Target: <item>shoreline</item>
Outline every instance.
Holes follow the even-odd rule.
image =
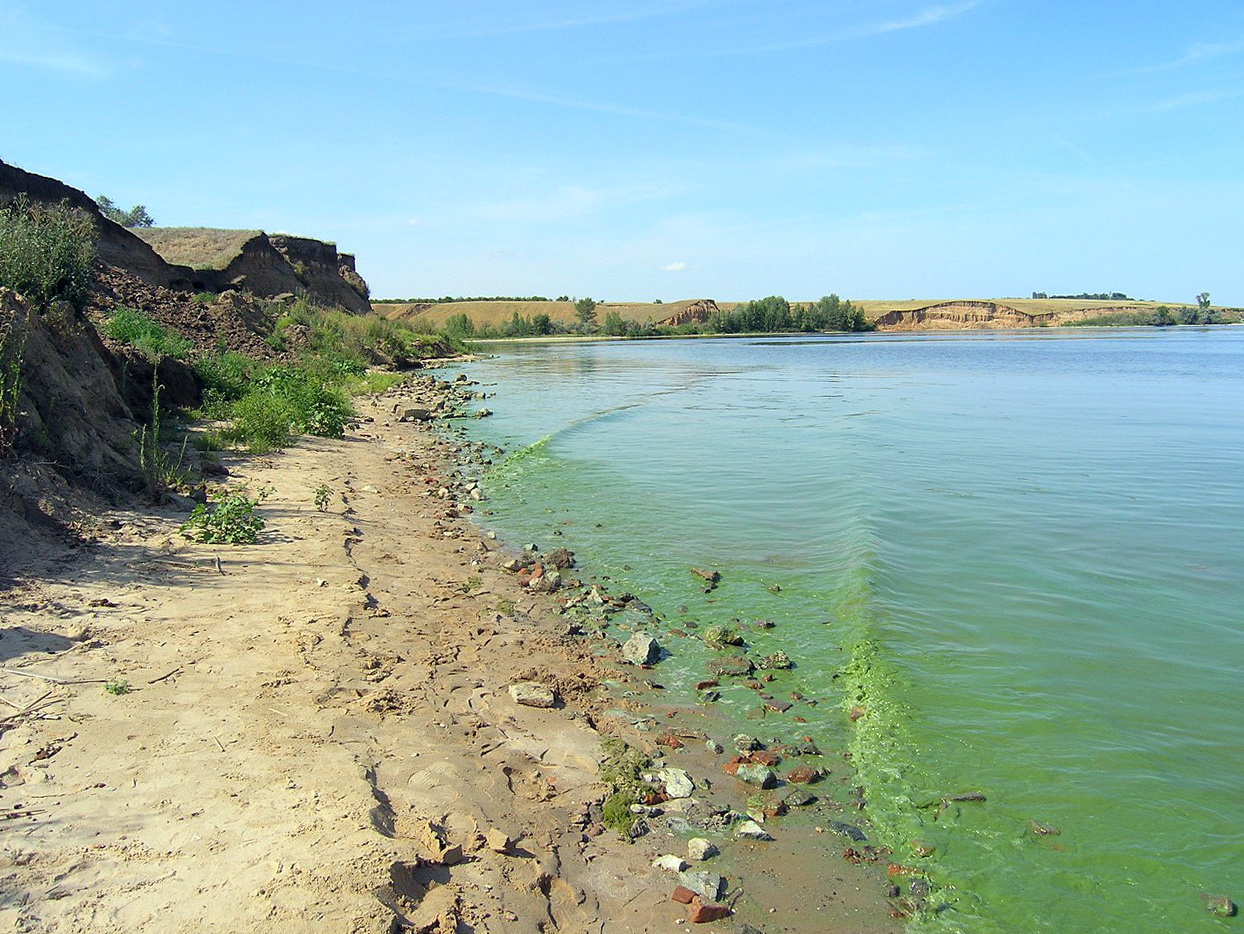
[[[0,803],[7,817],[0,919],[42,931],[173,931],[198,922],[234,930],[355,931],[656,930],[686,923],[687,909],[669,899],[677,879],[651,866],[657,855],[685,852],[685,840],[658,831],[629,844],[599,826],[601,740],[613,732],[638,745],[650,738],[610,713],[619,706],[670,728],[699,708],[664,717],[659,689],[626,680],[609,640],[572,635],[552,596],[532,593],[499,566],[506,553],[465,517],[470,500],[441,492],[459,454],[420,423],[399,422],[392,409],[416,400],[402,389],[358,404],[362,418],[343,441],[304,439],[278,455],[228,458],[228,487],[276,488],[259,510],[269,522],[257,545],[236,547],[191,544],[176,533],[184,514],[117,512],[99,519],[87,547],[32,549],[5,600],[0,691],[6,702]],[[701,868],[728,874],[737,914],[701,930],[894,931],[873,872],[841,862],[823,868],[824,845],[809,840],[738,845]],[[815,928],[808,927],[782,888],[824,877],[850,892],[819,892]],[[716,774],[701,743],[665,756],[722,791],[734,781]],[[562,700],[551,711],[516,704],[507,688],[526,679],[552,686]],[[608,680],[639,691],[630,698],[600,687]],[[312,504],[324,484],[332,494],[327,512]]]

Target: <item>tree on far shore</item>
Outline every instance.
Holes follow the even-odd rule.
[[[591,297],[585,297],[577,300],[574,304],[577,316],[581,324],[585,326],[589,326],[594,325],[596,316],[596,307],[597,303]]]

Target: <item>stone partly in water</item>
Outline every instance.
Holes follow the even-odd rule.
[[[777,783],[777,779],[773,771],[766,766],[758,764],[745,763],[738,766],[734,776],[747,783],[758,786],[763,789],[773,788]]]
[[[653,862],[653,868],[671,872],[681,872],[687,868],[687,862],[680,857],[673,855],[665,855],[660,857]]]
[[[778,651],[762,659],[759,667],[763,669],[782,670],[790,669],[794,667],[793,662],[785,652]]]
[[[625,660],[637,665],[650,665],[656,662],[660,655],[660,647],[657,641],[646,633],[637,631],[622,647],[622,655]]]
[[[803,789],[795,789],[788,794],[782,799],[788,807],[800,807],[810,805],[817,801],[817,796]]]
[[[754,665],[746,656],[738,655],[729,655],[710,660],[707,664],[709,670],[715,677],[748,677],[754,670]]]
[[[1204,896],[1206,910],[1215,915],[1221,917],[1234,917],[1238,910],[1236,905],[1227,895],[1210,895],[1208,894]]]

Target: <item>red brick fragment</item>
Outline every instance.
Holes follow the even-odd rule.
[[[767,750],[758,750],[752,752],[748,757],[751,762],[761,764],[770,767],[774,767],[781,761],[780,757],[777,753]]]
[[[707,923],[724,919],[730,916],[731,912],[729,908],[714,902],[705,902],[698,896],[694,896],[690,905],[689,921],[694,924]]]
[[[682,748],[684,744],[678,737],[671,733],[667,733],[662,735],[656,740],[656,744],[664,746],[673,749]]]
[[[697,690],[705,690],[719,686],[719,681],[716,679],[708,679],[706,680],[702,680],[696,683],[695,688]]]
[[[674,890],[671,897],[673,901],[683,904],[691,904],[696,895],[692,890],[681,885],[677,885]]]

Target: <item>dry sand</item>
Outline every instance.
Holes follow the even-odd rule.
[[[275,490],[260,508],[268,523],[255,546],[212,546],[188,542],[177,532],[183,514],[120,513],[102,517],[94,545],[8,556],[11,587],[0,591],[0,829],[0,930],[39,932],[331,932],[666,931],[686,929],[686,909],[668,899],[674,880],[649,865],[655,855],[684,845],[671,837],[627,843],[594,821],[604,788],[596,779],[602,728],[644,742],[605,712],[631,701],[598,682],[629,679],[614,667],[615,644],[598,637],[568,636],[551,597],[527,593],[502,569],[499,549],[434,494],[450,464],[431,430],[391,418],[391,402],[362,403],[365,420],[342,441],[308,439],[277,455],[234,459],[229,484]],[[736,918],[699,928],[731,932],[742,919],[776,931],[892,931],[876,871],[845,865],[832,845],[805,835],[773,850],[735,851],[732,889],[745,892],[750,858],[754,883]],[[550,711],[512,702],[508,685],[531,677],[557,687],[565,704]],[[315,489],[325,483],[334,496],[327,512],[315,508]],[[132,690],[119,695],[104,689],[122,679]]]

